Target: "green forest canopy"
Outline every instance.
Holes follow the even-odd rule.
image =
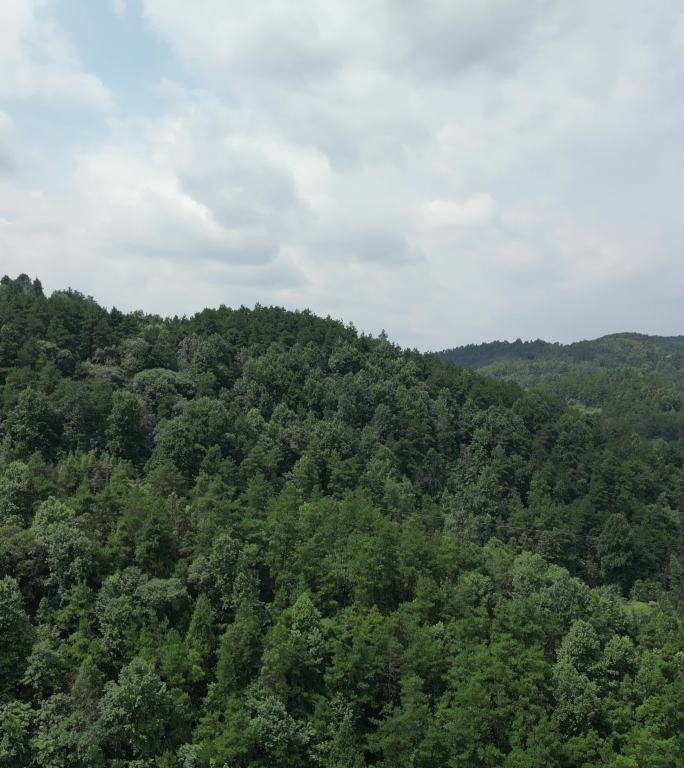
[[[601,411],[613,430],[621,430],[626,437],[633,432],[652,438],[662,438],[670,442],[684,439],[684,336],[663,337],[624,333],[566,345],[537,341],[496,342],[467,346],[443,351],[437,354],[442,360],[471,368],[489,377],[514,382],[528,388],[540,389],[573,405]]]
[[[40,283],[23,275],[0,283],[0,768],[82,766],[192,768],[252,767],[519,768],[675,768],[684,764],[684,451],[680,434],[681,386],[673,362],[666,371],[641,364],[574,373],[605,392],[593,408],[552,387],[532,392],[361,333],[337,321],[277,308],[204,310],[191,318],[167,318],[107,309],[72,289],[44,296]],[[654,395],[639,412],[634,382]],[[612,375],[611,397],[591,377]],[[672,387],[673,401],[660,403],[660,387]]]

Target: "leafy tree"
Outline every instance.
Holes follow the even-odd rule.
[[[432,715],[428,697],[422,690],[422,681],[417,675],[410,675],[401,680],[401,704],[390,709],[386,717],[379,722],[377,730],[370,739],[370,747],[382,754],[382,765],[388,768],[398,768],[415,764],[421,760],[420,750],[421,744],[432,721]]]
[[[205,670],[211,667],[211,663],[216,649],[216,637],[213,612],[208,599],[205,595],[201,594],[197,598],[188,630],[185,639],[185,643],[190,661],[193,666],[195,679],[201,680],[205,675]]]
[[[45,548],[48,567],[51,575],[60,590],[65,591],[78,582],[86,582],[91,574],[94,565],[93,544],[83,530],[73,511],[65,504],[51,497],[40,505],[35,515],[32,526],[37,543]]]
[[[344,712],[331,737],[323,746],[322,752],[324,756],[321,761],[321,765],[325,768],[364,768],[366,764],[358,737],[355,731],[351,709],[347,708]]]
[[[70,699],[66,694],[58,693],[43,701],[36,715],[34,733],[31,742],[35,763],[40,768],[71,768],[71,766],[92,766],[96,768],[103,765],[102,755],[96,734],[80,712],[74,708]]]
[[[119,390],[114,393],[112,401],[112,409],[108,419],[107,434],[109,450],[116,456],[136,461],[147,455],[149,441],[145,421],[143,406],[138,396],[126,390]]]
[[[16,700],[12,700],[7,703],[0,704],[0,764],[1,768],[30,768],[32,757],[30,742],[31,708],[28,703]]]
[[[554,716],[563,732],[568,734],[585,733],[598,713],[600,705],[596,684],[589,680],[586,674],[577,670],[572,664],[566,661],[560,661],[554,668],[555,693],[556,705],[554,712]]]
[[[171,721],[177,714],[178,706],[150,663],[137,656],[122,669],[117,681],[109,681],[106,685],[99,707],[98,729],[101,733],[105,752],[111,758],[129,760],[152,757],[161,754],[168,738],[173,742],[178,736],[170,732]]]
[[[23,600],[16,581],[12,578],[6,576],[0,580],[0,693],[7,693],[12,691],[15,681],[21,677],[31,645],[32,635],[32,629],[27,615],[24,608]]]
[[[17,403],[8,416],[5,426],[5,443],[11,455],[19,459],[25,459],[35,452],[39,452],[46,458],[53,456],[58,446],[59,441],[60,419],[58,413],[44,393],[29,386],[19,395]]]

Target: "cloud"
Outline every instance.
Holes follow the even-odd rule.
[[[158,118],[122,122],[110,141],[75,151],[67,174],[49,188],[34,188],[25,181],[0,185],[0,209],[5,214],[0,230],[0,248],[9,255],[7,268],[22,271],[27,259],[48,285],[59,286],[66,281],[109,302],[133,308],[140,303],[160,312],[172,313],[199,309],[209,301],[242,303],[246,290],[257,302],[264,288],[275,293],[290,290],[304,280],[302,273],[283,254],[300,202],[298,184],[309,190],[316,172],[310,160],[300,153],[289,157],[285,147],[273,146],[211,98],[201,98],[178,90],[168,112]],[[301,180],[295,179],[290,166],[297,158],[301,159]]]
[[[14,139],[14,129],[13,122],[9,116],[0,110],[0,172],[10,169],[14,164],[14,151],[13,147]]]
[[[496,209],[496,204],[493,198],[487,194],[480,194],[461,202],[450,200],[431,200],[422,204],[420,214],[422,225],[429,229],[447,229],[468,227],[481,225],[491,218]]]
[[[537,0],[520,4],[498,0],[484,4],[471,0],[395,3],[377,0],[336,3],[327,0],[287,3],[271,0],[257,4],[205,0],[195,5],[191,15],[181,0],[143,0],[146,22],[211,89],[227,89],[237,107],[289,142],[321,151],[336,171],[390,166],[403,172],[403,184],[415,184],[417,167],[424,184],[437,184],[448,189],[425,189],[425,198],[472,195],[474,189],[487,190],[491,178],[551,159],[555,169],[558,157],[589,137],[606,138],[626,133],[651,109],[656,52],[648,39],[652,23],[640,12],[640,1],[593,3],[585,0],[569,5],[561,0]]]
[[[85,103],[103,109],[111,108],[113,98],[98,77],[84,70],[54,16],[54,3],[49,0],[3,0],[0,34],[0,99],[22,99],[33,97],[50,100],[65,99]]]
[[[657,283],[672,285],[683,277],[679,215],[682,111],[677,101],[684,74],[680,45],[682,17],[677,4],[667,0],[656,11],[643,0],[532,0],[525,2],[461,0],[418,2],[303,0],[250,3],[203,0],[191,6],[180,0],[143,0],[126,8],[128,25],[141,7],[146,30],[166,45],[184,75],[158,84],[154,108],[139,114],[116,113],[106,135],[91,136],[38,171],[36,160],[23,175],[0,185],[0,247],[15,271],[30,263],[53,288],[69,282],[110,302],[171,313],[195,310],[212,303],[282,303],[348,319],[370,332],[386,328],[402,343],[435,348],[496,336],[548,336],[568,339],[629,326],[673,331],[680,318],[674,299],[657,302]],[[11,35],[0,40],[0,94],[37,98],[83,97],[101,105],[109,98],[96,76],[85,72],[46,5],[11,1]],[[40,57],[36,41],[48,41]]]
[[[564,5],[561,1],[533,0],[522,5],[498,0],[483,4],[474,0],[392,3],[385,0],[351,0],[344,4],[328,0],[296,0],[287,4],[277,0],[266,0],[258,5],[218,0],[204,0],[193,7],[193,14],[189,14],[183,0],[143,0],[146,19],[193,65],[214,74],[237,70],[243,75],[309,84],[351,70],[391,70],[395,76],[402,73],[414,79],[423,79],[426,75],[440,79],[450,78],[472,67],[509,70],[523,61],[527,53],[527,43],[552,38],[564,16]]]

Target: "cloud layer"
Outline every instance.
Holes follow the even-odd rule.
[[[101,109],[111,106],[111,97],[97,75],[83,70],[79,64],[77,55],[55,19],[48,11],[48,3],[37,0],[3,0],[0,30],[0,99],[14,99],[24,97],[85,102]]]
[[[81,60],[56,3],[12,1],[0,47],[0,249],[3,271],[39,273],[49,288],[73,284],[106,302],[168,313],[192,312],[207,304],[278,303],[338,316],[374,333],[384,327],[397,341],[427,349],[498,337],[580,338],[620,329],[681,332],[682,230],[679,217],[682,109],[678,100],[684,73],[684,16],[676,3],[647,4],[645,0],[489,2],[470,0],[393,3],[371,0],[242,3],[207,0],[193,4],[172,0],[112,3],[110,24],[140,24],[170,51],[183,76],[157,82],[147,111],[126,112],[124,94],[113,91]],[[70,103],[78,113],[78,130],[61,132],[62,144],[51,145],[50,132]]]

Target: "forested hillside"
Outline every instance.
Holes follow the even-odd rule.
[[[662,438],[670,442],[684,440],[684,337],[663,337],[634,334],[618,334],[594,340],[565,345],[536,341],[497,342],[461,347],[437,353],[441,359],[474,369],[484,375],[501,380],[514,381],[525,387],[542,390],[571,404],[601,411],[603,417],[626,439],[634,432],[650,438]]]
[[[605,336],[595,340],[577,342],[566,345],[541,341],[498,341],[476,345],[472,344],[440,352],[439,357],[459,365],[485,371],[493,376],[522,379],[525,384],[538,385],[547,383],[569,372],[589,374],[618,369],[659,375],[668,380],[681,383],[684,379],[684,336],[661,337],[632,333],[624,333]]]
[[[0,286],[0,767],[321,768],[486,768],[675,768],[684,765],[684,449],[678,432],[670,433],[681,403],[676,342],[665,369],[634,364],[634,381],[671,386],[676,398],[664,409],[666,428],[606,415],[605,397],[598,408],[569,406],[564,392],[532,392],[362,334],[334,320],[272,308],[205,310],[192,318],[168,318],[108,310],[73,290],[44,296],[40,284],[23,275]]]

